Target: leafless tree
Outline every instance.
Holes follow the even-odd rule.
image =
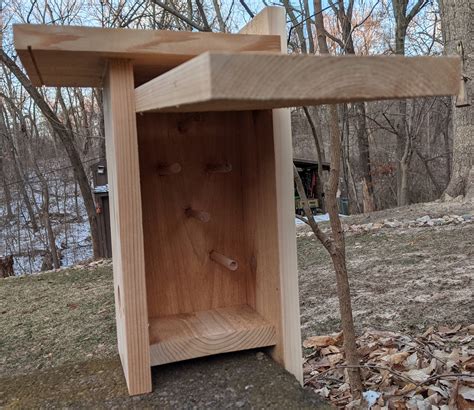
[[[446,196],[453,197],[461,195],[474,199],[474,170],[473,166],[474,148],[474,106],[470,102],[474,93],[474,31],[472,27],[474,16],[471,0],[439,0],[442,12],[442,24],[446,53],[458,55],[463,59],[463,76],[462,81],[465,92],[457,102],[457,106],[453,107],[454,112],[453,125],[453,157],[451,179],[445,191]]]

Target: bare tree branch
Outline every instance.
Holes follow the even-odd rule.
[[[196,23],[178,11],[174,8],[166,4],[160,0],[149,0],[151,1],[170,13],[190,26],[194,28],[199,31],[209,31],[211,30],[206,30],[206,28]]]

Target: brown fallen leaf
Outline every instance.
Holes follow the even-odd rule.
[[[325,347],[327,346],[340,344],[342,342],[343,336],[342,332],[330,335],[314,336],[310,337],[303,342],[303,346],[306,348]]]
[[[470,378],[459,378],[457,383],[451,374],[467,373],[472,372],[474,367],[474,356],[472,348],[472,342],[474,338],[474,326],[462,328],[458,325],[439,329],[432,328],[415,338],[394,332],[374,331],[367,331],[357,339],[358,350],[361,355],[361,369],[365,390],[373,390],[382,393],[380,401],[375,404],[382,409],[415,409],[452,410],[457,407],[462,410],[474,408],[474,384]],[[319,346],[307,356],[305,364],[305,375],[308,379],[308,385],[315,389],[326,387],[329,391],[328,399],[334,407],[341,408],[358,406],[347,388],[348,377],[347,368],[338,364],[344,364],[344,351],[340,345],[330,344],[325,346]],[[316,342],[323,344],[333,341],[317,338]],[[318,377],[319,372],[324,371],[324,377]],[[327,335],[332,338],[337,335]]]
[[[472,402],[473,408],[474,406],[474,388],[465,385],[461,385],[458,390],[458,394],[462,396],[465,400]]]
[[[461,328],[462,327],[460,324],[452,328],[450,328],[446,326],[439,326],[438,329],[438,333],[446,335],[449,335],[457,333]]]
[[[343,355],[340,353],[336,353],[338,354],[334,354],[326,356],[326,357],[331,364],[334,365],[340,363],[343,359]]]
[[[422,369],[413,369],[406,372],[403,372],[404,375],[408,377],[414,381],[419,383],[424,382],[429,378],[429,375]]]
[[[428,385],[428,395],[430,395],[430,396],[436,393],[440,394],[442,397],[447,398],[448,398],[449,394],[450,393],[446,390],[438,386],[434,385],[430,385],[429,387]]]
[[[328,355],[336,353],[340,353],[342,351],[338,347],[331,345],[330,346],[321,348],[320,353],[321,351],[321,355]]]
[[[459,384],[459,380],[456,380],[452,389],[450,393],[450,399],[448,404],[449,408],[455,409],[456,407],[457,409],[457,404]]]
[[[460,410],[472,410],[474,407],[474,389],[467,386],[461,385],[458,386],[456,401],[457,407]]]
[[[394,365],[402,363],[410,354],[409,352],[397,352],[399,353],[394,353],[380,358],[382,360],[391,364],[392,365]]]
[[[472,357],[470,357],[465,360],[463,364],[463,368],[467,371],[472,372],[474,371],[474,356]]]
[[[434,331],[435,330],[433,326],[431,326],[420,336],[423,338],[425,338],[432,334]]]

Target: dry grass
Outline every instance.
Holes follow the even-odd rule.
[[[26,373],[41,369],[61,366],[69,362],[80,362],[92,358],[105,358],[115,355],[115,319],[112,285],[112,275],[110,263],[102,266],[71,269],[35,275],[0,280],[0,327],[2,331],[0,347],[0,365],[2,376],[14,373]]]

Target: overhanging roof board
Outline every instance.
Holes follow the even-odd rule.
[[[279,36],[174,31],[121,29],[86,27],[18,24],[14,26],[14,39],[15,47],[27,72],[29,77],[34,85],[97,87],[101,87],[106,67],[106,61],[110,58],[123,58],[133,60],[136,83],[140,84],[206,51],[259,52],[280,52],[280,40]]]
[[[140,86],[135,91],[137,112],[157,111],[172,112],[247,110],[347,102],[434,96],[457,95],[459,88],[461,73],[460,59],[456,57],[353,56],[323,56],[234,53],[211,53],[207,52]]]

